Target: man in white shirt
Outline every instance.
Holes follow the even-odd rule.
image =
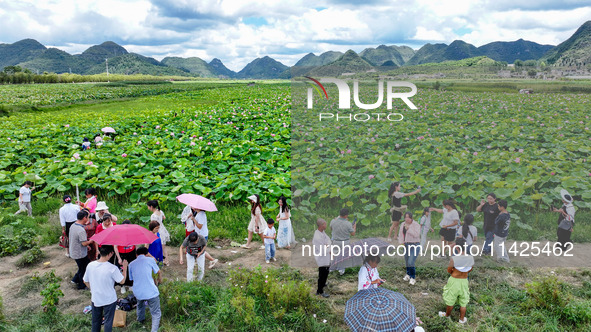
[[[60,222],[62,229],[62,234],[68,238],[70,229],[72,225],[76,222],[77,218],[77,214],[80,210],[80,206],[71,203],[72,200],[70,195],[64,195],[63,200],[65,204],[60,208],[59,213]],[[69,257],[69,247],[66,247],[66,256]]]
[[[100,259],[92,262],[87,266],[83,279],[86,286],[90,288],[91,293],[92,311],[92,332],[100,332],[102,320],[104,315],[104,332],[111,332],[116,307],[117,295],[114,287],[115,283],[123,283],[126,279],[128,263],[125,259],[122,263],[122,267],[123,273],[121,273],[118,267],[108,262],[114,254],[114,247],[111,245],[102,245],[99,250],[101,256]]]
[[[17,215],[22,212],[27,211],[29,217],[32,217],[31,194],[32,190],[36,189],[34,188],[36,187],[31,187],[33,183],[30,181],[25,181],[24,185],[20,188],[19,193],[19,200],[18,198],[19,210],[14,214]]]
[[[317,223],[318,228],[315,232],[313,239],[313,254],[319,268],[318,286],[316,294],[325,298],[329,297],[328,293],[324,291],[328,275],[331,262],[330,257],[330,249],[331,241],[329,237],[325,232],[328,223],[322,218],[318,218]]]

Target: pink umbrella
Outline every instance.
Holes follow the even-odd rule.
[[[111,127],[104,127],[106,128],[102,128],[101,131],[105,133],[116,133],[115,129]]]
[[[130,224],[122,224],[113,226],[91,237],[91,239],[100,245],[109,245],[128,246],[140,244],[149,244],[159,238],[154,234],[148,230],[138,225]]]
[[[182,194],[176,197],[179,202],[200,210],[212,212],[218,211],[214,203],[208,199],[202,196],[194,194]]]

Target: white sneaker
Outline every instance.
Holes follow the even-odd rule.
[[[210,269],[213,268],[218,261],[218,259],[214,259],[214,260],[210,262],[209,267]]]
[[[403,280],[405,281],[409,281],[410,280],[410,276],[408,274],[404,276]]]
[[[272,259],[275,263],[276,262],[276,258],[274,257],[272,257]]]
[[[446,312],[439,311],[441,312],[438,313],[439,317],[447,317],[446,314]]]
[[[465,316],[463,320],[461,320],[457,321],[461,324],[465,324],[467,322],[467,318]]]
[[[65,253],[66,258],[67,257],[69,257],[71,256],[67,253]]]
[[[121,294],[125,294],[126,292],[126,287],[125,286],[121,286],[121,291],[120,289]]]
[[[416,281],[416,279],[415,278],[411,278],[409,282],[410,285],[415,285]]]
[[[266,263],[269,264],[271,262],[268,260],[266,260]]]

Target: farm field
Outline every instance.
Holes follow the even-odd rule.
[[[346,331],[343,317],[345,302],[356,293],[357,269],[349,269],[343,277],[331,272],[328,301],[314,296],[317,269],[289,267],[291,252],[280,249],[278,263],[264,267],[264,251],[233,248],[229,242],[243,243],[249,218],[246,197],[255,192],[261,194],[265,217],[275,217],[278,197],[285,194],[294,208],[293,222],[297,240],[312,237],[317,216],[331,220],[342,206],[349,206],[360,221],[356,239],[373,236],[385,238],[389,224],[387,192],[391,181],[401,180],[405,191],[422,185],[422,192],[406,202],[414,213],[426,206],[440,207],[442,198],[454,197],[463,213],[474,213],[476,205],[490,190],[509,200],[509,209],[513,217],[509,240],[555,240],[556,215],[547,212],[549,204],[560,204],[556,188],[566,188],[574,194],[578,223],[572,239],[578,244],[589,241],[591,231],[591,183],[590,96],[582,94],[531,94],[443,91],[422,88],[412,99],[419,109],[413,112],[396,103],[394,111],[404,113],[404,122],[318,122],[318,113],[294,111],[289,84],[192,83],[111,87],[88,85],[37,85],[28,90],[21,86],[0,86],[0,105],[47,106],[37,110],[9,112],[10,117],[0,117],[0,292],[3,298],[5,317],[0,328],[9,331],[47,331],[82,330],[90,327],[90,317],[81,313],[90,300],[89,292],[76,292],[68,282],[77,268],[55,244],[61,232],[56,214],[61,195],[91,186],[98,188],[98,199],[107,201],[113,214],[146,226],[150,213],[144,204],[150,199],[159,199],[170,224],[171,245],[179,246],[185,231],[178,217],[183,207],[173,199],[182,192],[196,192],[215,200],[220,212],[209,213],[211,252],[222,264],[206,273],[204,283],[184,283],[185,267],[178,264],[178,247],[170,247],[172,266],[164,268],[166,281],[162,287],[163,331]],[[471,296],[466,327],[457,324],[457,308],[451,321],[436,316],[445,306],[440,294],[447,278],[444,260],[419,263],[417,285],[402,284],[403,262],[395,258],[380,265],[380,273],[389,281],[384,287],[401,292],[414,303],[427,331],[587,331],[591,320],[591,271],[588,267],[528,269],[517,265],[497,266],[482,256],[470,278]],[[40,292],[45,286],[53,268],[66,297],[60,299],[57,316],[43,314]],[[15,193],[25,180],[35,181],[34,218],[11,215],[17,208]],[[96,148],[93,139],[105,125],[117,129],[117,135]],[[35,246],[46,254],[43,259],[23,267],[17,263]],[[133,311],[127,315],[130,326],[120,331],[142,331]],[[92,149],[82,152],[80,146],[84,137],[91,139]],[[477,225],[481,233],[482,216],[476,213]],[[51,261],[50,268],[43,267],[42,261]]]

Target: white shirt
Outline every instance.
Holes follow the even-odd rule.
[[[22,196],[22,198],[21,202],[24,203],[31,202],[31,190],[28,188],[24,186],[22,186],[19,191],[19,192]]]
[[[202,237],[206,237],[208,236],[207,219],[206,213],[204,211],[200,211],[195,217],[197,223],[202,225],[202,227],[200,230],[195,224],[195,230],[198,234],[204,236]]]
[[[94,261],[88,264],[83,280],[84,282],[88,282],[90,284],[91,292],[91,300],[95,307],[99,307],[111,304],[117,300],[117,295],[114,288],[114,284],[123,282],[124,280],[123,276],[118,267],[117,267],[109,262]]]
[[[313,241],[313,249],[312,253],[319,267],[330,266],[331,261],[330,256],[330,249],[331,241],[329,237],[325,232],[321,232],[317,229],[314,234]]]
[[[276,232],[275,228],[274,227],[268,228],[270,227],[265,227],[265,229],[263,233],[264,236],[275,236]],[[274,243],[274,239],[264,238],[264,243],[267,244],[272,244]]]
[[[66,223],[72,222],[75,222],[77,219],[77,214],[80,210],[79,206],[72,203],[67,203],[59,209],[59,211],[60,223],[62,227],[66,227]]]
[[[365,289],[377,288],[379,284],[371,284],[372,281],[379,279],[379,274],[377,268],[371,268],[368,264],[364,264],[360,269],[358,275],[358,291]]]
[[[469,231],[468,234],[465,238],[465,239],[467,246],[469,246],[473,244],[474,237],[478,236],[477,235],[477,229],[475,226],[471,225],[467,227]],[[463,237],[463,234],[462,235]]]
[[[449,211],[445,208],[443,208],[443,218],[440,224],[441,227],[453,224],[454,221],[458,221],[458,224],[452,227],[448,227],[448,229],[456,229],[459,227],[459,215],[457,211],[458,210],[453,210]]]
[[[573,221],[574,224],[575,209],[572,203],[568,203],[566,206],[566,210],[567,216],[568,214],[567,220]]]

